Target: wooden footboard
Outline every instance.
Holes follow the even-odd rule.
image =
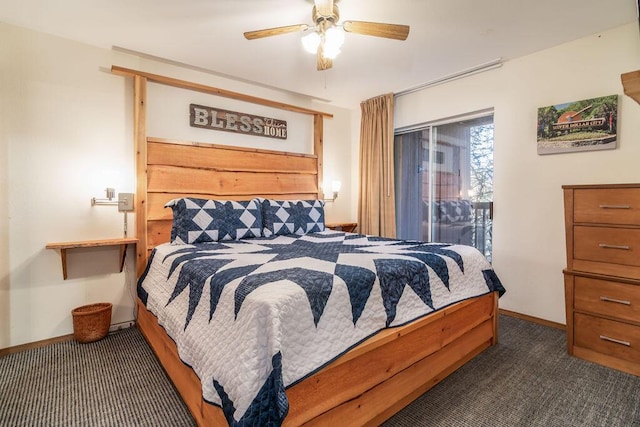
[[[405,326],[383,331],[358,346],[315,374],[287,390],[290,408],[284,426],[312,425],[377,425],[407,405],[465,363],[497,341],[497,293],[490,294],[458,303]],[[150,312],[138,300],[138,326],[149,343],[195,419],[199,426],[227,425],[224,416],[219,408],[203,401],[200,381],[193,371],[180,360],[174,343]]]

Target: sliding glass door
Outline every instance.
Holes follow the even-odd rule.
[[[471,245],[476,247],[491,260],[492,213],[493,209],[493,116],[487,115],[435,125],[429,125],[407,131],[399,131],[395,137],[396,200],[397,236],[404,239]]]

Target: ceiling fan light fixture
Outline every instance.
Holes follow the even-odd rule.
[[[340,49],[344,42],[345,38],[344,32],[341,27],[336,26],[332,26],[326,30],[325,35],[325,46],[331,46],[329,47],[334,48]]]
[[[340,27],[332,26],[326,30],[324,35],[323,42],[323,57],[330,59],[335,59],[340,52],[341,52],[341,48],[344,42],[344,31]]]
[[[402,25],[376,22],[356,21],[345,21],[340,24],[340,14],[337,4],[338,0],[313,0],[314,5],[312,9],[312,20],[315,26],[312,27],[306,24],[298,24],[245,32],[244,35],[246,39],[251,40],[295,32],[303,32],[301,39],[304,50],[317,56],[317,67],[319,71],[330,69],[333,65],[333,61],[341,51],[342,46],[345,40],[345,32],[397,40],[406,40],[410,30],[409,25]]]
[[[339,48],[332,47],[325,44],[325,46],[323,50],[323,57],[329,59],[335,59],[341,51]]]
[[[301,40],[303,46],[305,50],[310,53],[315,54],[321,42],[321,36],[315,31],[313,31],[308,34],[302,37]]]

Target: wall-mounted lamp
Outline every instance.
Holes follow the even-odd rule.
[[[328,198],[322,199],[326,202],[332,202],[336,200],[338,196],[339,192],[341,188],[341,181],[332,181],[331,184],[332,198]]]
[[[109,187],[105,189],[106,194],[106,198],[96,198],[94,196],[91,200],[91,206],[100,205],[111,205],[118,206],[118,211],[123,212],[133,211],[134,209],[133,205],[134,195],[133,193],[119,193],[116,201],[115,197],[116,193],[114,188]]]
[[[130,212],[134,210],[134,193],[118,193],[118,197],[116,201],[115,197],[116,193],[114,188],[109,187],[105,189],[106,194],[106,198],[102,199],[93,197],[91,200],[91,206],[100,205],[109,205],[118,206],[118,212],[124,212],[124,236],[127,237],[127,212]]]
[[[106,199],[102,199],[93,197],[91,200],[91,204],[92,206],[99,205],[118,205],[118,201],[114,200],[115,196],[115,189],[110,187],[109,187],[105,189],[106,195]]]

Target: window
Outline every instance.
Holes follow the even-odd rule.
[[[397,236],[404,239],[471,245],[477,248],[491,260],[493,195],[493,114],[435,125],[427,125],[406,131],[397,131],[395,138],[396,203]]]

